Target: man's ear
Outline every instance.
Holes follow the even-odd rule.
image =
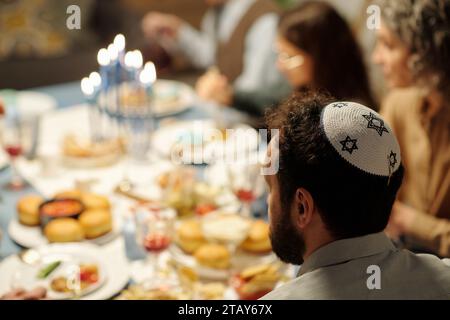
[[[300,229],[304,229],[306,227],[311,223],[315,209],[314,201],[312,196],[309,191],[303,188],[300,188],[296,190],[294,201],[294,222]]]

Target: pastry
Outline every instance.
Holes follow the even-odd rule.
[[[23,224],[29,226],[35,226],[40,224],[39,207],[43,202],[44,200],[43,198],[37,195],[27,195],[20,199],[17,204],[17,209],[19,221]]]
[[[44,229],[44,233],[49,242],[71,242],[82,241],[84,238],[84,234],[83,229],[80,223],[76,219],[70,218],[59,218],[61,219],[56,219],[49,222]]]
[[[276,285],[281,278],[279,271],[277,266],[266,264],[268,265],[258,265],[245,269],[239,274],[232,279],[232,285],[238,293],[241,300],[256,300],[273,290]]]
[[[202,227],[203,233],[206,239],[213,242],[232,243],[237,245],[241,243],[247,236],[250,225],[250,221],[247,219],[235,214],[217,213],[211,213],[203,219]]]
[[[71,189],[69,190],[65,190],[54,195],[54,198],[57,199],[73,199],[80,200],[82,195],[82,194],[81,190],[77,189]]]
[[[177,243],[186,253],[192,254],[201,246],[206,243],[202,233],[201,223],[196,220],[187,220],[181,224],[177,230]]]
[[[255,220],[251,225],[247,237],[241,245],[240,248],[248,252],[255,253],[265,253],[271,251],[272,247],[271,248],[271,243],[269,235],[269,224],[262,220]]]
[[[92,209],[84,211],[79,217],[79,221],[83,229],[86,238],[91,239],[96,238],[105,234],[112,230],[112,219],[111,214],[108,210],[100,209]]]
[[[100,195],[99,195],[92,193],[82,193],[81,196],[81,201],[84,205],[86,209],[110,209],[110,203],[107,197]]]
[[[216,269],[226,269],[230,267],[230,253],[226,247],[222,245],[218,244],[205,244],[200,247],[195,251],[194,255],[198,263],[203,266]]]

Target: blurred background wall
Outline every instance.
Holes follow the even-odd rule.
[[[127,49],[141,48],[146,58],[152,58],[150,44],[146,43],[140,30],[140,20],[145,13],[152,10],[176,14],[196,27],[200,25],[202,17],[206,10],[205,0],[0,0],[0,89],[5,88],[22,89],[78,80],[97,68],[96,56],[99,49],[112,41],[115,34],[122,33],[127,37]],[[334,5],[352,26],[364,49],[367,63],[369,64],[370,52],[374,43],[374,34],[365,28],[365,9],[371,0],[324,0]],[[80,6],[82,14],[82,30],[67,30],[66,25],[66,8],[73,3]],[[306,0],[273,0],[284,9]],[[376,89],[379,77],[376,70],[370,69]]]

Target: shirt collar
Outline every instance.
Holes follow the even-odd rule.
[[[382,231],[378,233],[371,234],[364,236],[339,240],[330,243],[314,251],[305,261],[301,267],[299,272],[299,276],[301,275],[319,268],[339,264],[348,261],[378,254],[385,251],[392,251],[396,249],[392,243]]]

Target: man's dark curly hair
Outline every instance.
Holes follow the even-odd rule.
[[[349,238],[382,231],[386,227],[395,198],[403,177],[403,165],[389,178],[372,175],[354,167],[342,158],[333,147],[326,137],[320,121],[323,108],[336,100],[326,93],[297,93],[266,114],[266,122],[268,129],[280,129],[279,154],[280,167],[277,178],[280,189],[282,210],[285,215],[289,210],[297,188],[304,188],[310,192],[325,224],[333,236],[337,238]]]

